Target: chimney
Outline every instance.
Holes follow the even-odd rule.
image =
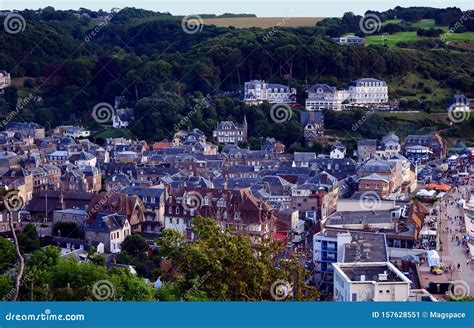
[[[328,184],[328,173],[326,172],[322,172],[321,175],[321,183],[324,184]]]

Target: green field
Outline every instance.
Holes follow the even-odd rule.
[[[371,35],[366,37],[366,45],[387,45],[390,47],[394,47],[399,42],[406,41],[404,42],[416,41],[421,39],[422,37],[417,36],[416,31],[412,31],[408,32],[403,32],[395,33],[391,35],[388,34],[384,35]]]
[[[380,35],[371,35],[366,37],[366,45],[386,45],[390,47],[394,47],[399,42],[411,42],[425,39],[429,39],[426,37],[422,37],[417,35],[416,31],[412,31],[408,32],[401,32],[392,34]],[[447,33],[442,36],[447,41],[474,41],[474,32],[465,32],[463,33]]]
[[[416,31],[410,31],[408,32],[402,32],[391,34],[379,35],[370,35],[366,37],[366,45],[386,45],[390,47],[394,47],[399,42],[410,42],[422,40],[428,38],[422,37],[417,35]],[[423,19],[418,22],[410,24],[417,28],[429,29],[430,28],[436,28],[441,29],[447,32],[446,34],[442,35],[443,41],[474,41],[474,32],[456,33],[449,33],[447,26],[437,26],[434,19]],[[390,23],[397,24],[404,23],[400,20],[396,19],[384,21],[382,25],[386,25]]]

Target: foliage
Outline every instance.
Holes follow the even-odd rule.
[[[283,251],[281,246],[270,241],[263,240],[253,244],[248,236],[236,234],[228,230],[222,231],[219,225],[214,220],[198,217],[193,222],[193,232],[198,236],[193,243],[187,243],[184,237],[175,231],[165,230],[163,236],[159,241],[164,258],[171,261],[173,268],[179,272],[178,277],[171,275],[163,275],[164,280],[178,284],[180,290],[185,292],[181,297],[188,300],[198,299],[227,301],[231,300],[250,301],[273,300],[271,292],[272,284],[279,280],[286,281],[293,286],[293,294],[289,298],[295,300],[315,300],[316,294],[312,287],[307,286],[305,282],[309,273],[302,267],[299,259],[292,257],[285,259],[281,257]]]
[[[18,239],[20,246],[21,251],[25,253],[29,253],[34,251],[40,248],[40,244],[37,230],[35,225],[30,223],[25,225],[22,232],[18,235]]]
[[[9,270],[12,269],[12,268],[16,261],[15,251],[14,244],[10,241],[5,238],[1,237],[0,238],[0,273],[4,273],[4,272]]]

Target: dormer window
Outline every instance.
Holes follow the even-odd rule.
[[[223,207],[222,208],[226,207],[226,201],[222,199],[219,199],[217,203],[218,208],[219,207]]]
[[[234,216],[234,220],[239,221],[241,219],[240,212],[235,212]]]

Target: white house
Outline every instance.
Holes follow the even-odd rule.
[[[350,97],[349,91],[345,90],[339,90],[326,84],[317,84],[312,86],[307,89],[308,97],[305,104],[306,110],[310,111],[326,109],[341,110],[344,102],[348,102]]]
[[[399,270],[394,265],[389,262],[353,262],[351,263],[333,263],[334,270],[333,295],[335,301],[349,302],[372,301],[409,301],[410,287],[411,281]]]
[[[340,159],[345,158],[346,152],[346,147],[342,145],[335,145],[332,149],[330,153],[330,158],[333,159]]]
[[[349,91],[352,104],[371,104],[388,103],[388,88],[386,82],[379,80],[371,78],[363,78],[356,80],[352,81],[349,87]]]
[[[326,84],[317,84],[312,86],[307,89],[308,97],[306,101],[306,110],[310,111],[326,109],[336,110],[340,110],[344,108],[344,105],[357,105],[364,106],[372,104],[382,104],[388,102],[388,88],[386,82],[371,78],[363,78],[351,82],[348,90],[339,90]]]
[[[11,78],[10,73],[9,73],[4,70],[0,70],[0,90],[4,89],[10,86],[11,86]]]
[[[244,87],[244,101],[251,104],[258,104],[267,101],[270,103],[289,103],[293,101],[296,94],[296,89],[281,84],[277,84],[267,83],[264,81],[256,80],[252,80],[254,81],[245,82]]]

